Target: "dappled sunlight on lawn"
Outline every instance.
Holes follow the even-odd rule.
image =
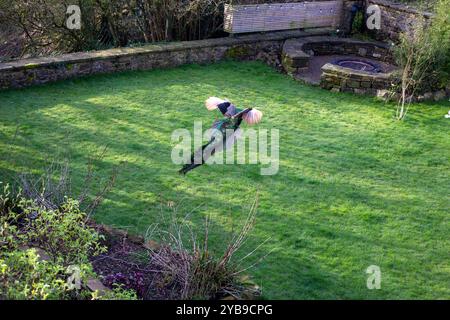
[[[94,217],[98,221],[142,233],[153,223],[161,221],[161,205],[170,201],[180,206],[180,214],[189,213],[199,230],[203,228],[205,216],[210,214],[214,228],[210,235],[212,250],[221,251],[228,233],[242,224],[257,192],[260,200],[256,226],[246,246],[251,248],[270,237],[261,249],[261,253],[273,252],[251,272],[267,298],[449,298],[448,249],[450,245],[448,193],[450,146],[448,138],[448,121],[443,116],[450,108],[449,102],[413,105],[405,122],[394,121],[395,107],[367,97],[334,93],[300,84],[260,63],[225,62],[209,66],[184,66],[176,69],[97,76],[27,89],[0,92],[0,180],[9,181],[14,174],[27,170],[42,171],[52,159],[70,159],[74,188],[81,189],[88,159],[105,151],[104,157],[94,163],[97,172],[106,179],[115,165],[120,169],[116,185]],[[255,128],[280,129],[280,170],[275,176],[260,176],[260,165],[203,166],[183,177],[176,174],[179,167],[171,162],[171,134],[175,129],[184,128],[193,131],[193,121],[202,120],[206,130],[219,114],[205,110],[202,102],[209,96],[226,97],[240,107],[256,107],[264,113],[263,121]],[[383,270],[383,290],[366,290],[366,268],[373,263]]]

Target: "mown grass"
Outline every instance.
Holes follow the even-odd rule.
[[[211,214],[213,226],[210,236],[213,250],[223,249],[227,233],[241,223],[256,193],[260,196],[257,224],[247,244],[248,249],[269,237],[272,239],[261,248],[261,254],[274,250],[265,260],[250,272],[263,289],[265,298],[317,299],[450,298],[450,223],[449,218],[450,144],[448,136],[450,122],[443,117],[450,107],[448,102],[413,105],[405,122],[394,121],[394,106],[365,97],[329,92],[300,84],[260,63],[226,62],[208,66],[186,66],[174,69],[99,76],[26,89],[0,92],[0,180],[7,181],[14,174],[26,171],[41,172],[52,158],[70,158],[75,188],[81,188],[88,158],[107,146],[106,156],[95,164],[99,173],[106,178],[113,166],[122,163],[116,186],[94,217],[100,222],[128,228],[134,232],[144,232],[150,223],[161,221],[161,206],[173,201],[182,213],[191,212],[192,221],[201,229],[205,215]],[[280,170],[276,176],[260,176],[258,165],[203,166],[185,177],[176,174],[179,167],[171,163],[171,132],[179,127],[193,130],[193,120],[202,120],[207,125],[218,115],[203,108],[203,101],[210,95],[228,98],[239,106],[255,105],[265,113],[259,128],[280,129]],[[382,289],[367,290],[365,269],[372,264],[380,266],[382,273]]]

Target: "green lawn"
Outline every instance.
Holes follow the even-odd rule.
[[[223,248],[225,235],[242,222],[257,191],[260,196],[257,224],[244,249],[248,250],[267,238],[272,237],[261,249],[260,254],[274,250],[265,260],[250,272],[263,289],[265,298],[312,299],[450,298],[450,165],[449,120],[443,117],[450,107],[448,102],[413,105],[406,122],[398,122],[393,119],[395,107],[370,98],[330,92],[300,84],[260,63],[225,62],[209,66],[186,66],[174,69],[99,76],[26,89],[0,92],[0,180],[8,180],[10,175],[24,171],[41,172],[52,158],[69,157],[73,172],[73,182],[76,188],[81,188],[88,158],[109,146],[104,160],[96,163],[98,172],[106,177],[113,166],[123,162],[116,186],[96,214],[97,221],[128,228],[134,232],[144,232],[149,225],[161,219],[160,199],[180,204],[181,212],[190,212],[194,222],[200,227],[206,214],[211,214],[214,225],[211,245],[216,251]],[[176,174],[179,167],[171,163],[171,132],[178,128],[192,129],[194,120],[212,121],[218,114],[206,111],[202,102],[210,95],[226,97],[240,106],[248,106],[252,100],[265,115],[259,128],[280,129],[280,170],[276,176],[260,176],[258,165],[203,166],[185,177]],[[365,268],[373,264],[380,266],[382,274],[381,290],[367,290]]]

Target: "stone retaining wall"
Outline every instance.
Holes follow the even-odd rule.
[[[372,31],[375,39],[383,41],[397,41],[401,33],[411,31],[413,27],[421,23],[421,19],[426,25],[433,14],[426,12],[422,12],[407,5],[385,0],[365,0],[365,6],[374,5],[378,5],[381,10],[381,29]]]
[[[243,59],[259,59],[276,66],[279,62],[279,57],[283,43],[287,39],[318,35],[325,35],[330,34],[330,29],[312,29],[307,31],[298,30],[249,35],[234,37],[143,46],[138,48],[121,48],[99,51],[74,53],[51,57],[19,60],[7,63],[0,63],[0,89],[17,88],[83,76],[97,74],[133,70],[148,70],[156,68],[164,68],[193,63],[211,63],[228,58]]]

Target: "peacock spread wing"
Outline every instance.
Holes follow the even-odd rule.
[[[244,120],[247,124],[252,125],[256,124],[260,122],[262,118],[262,112],[254,108],[246,108],[243,112],[230,102],[226,100],[220,98],[214,97],[210,97],[205,101],[205,105],[208,110],[213,110],[218,109],[225,117],[230,118],[240,118]],[[240,116],[239,113],[243,113]]]

